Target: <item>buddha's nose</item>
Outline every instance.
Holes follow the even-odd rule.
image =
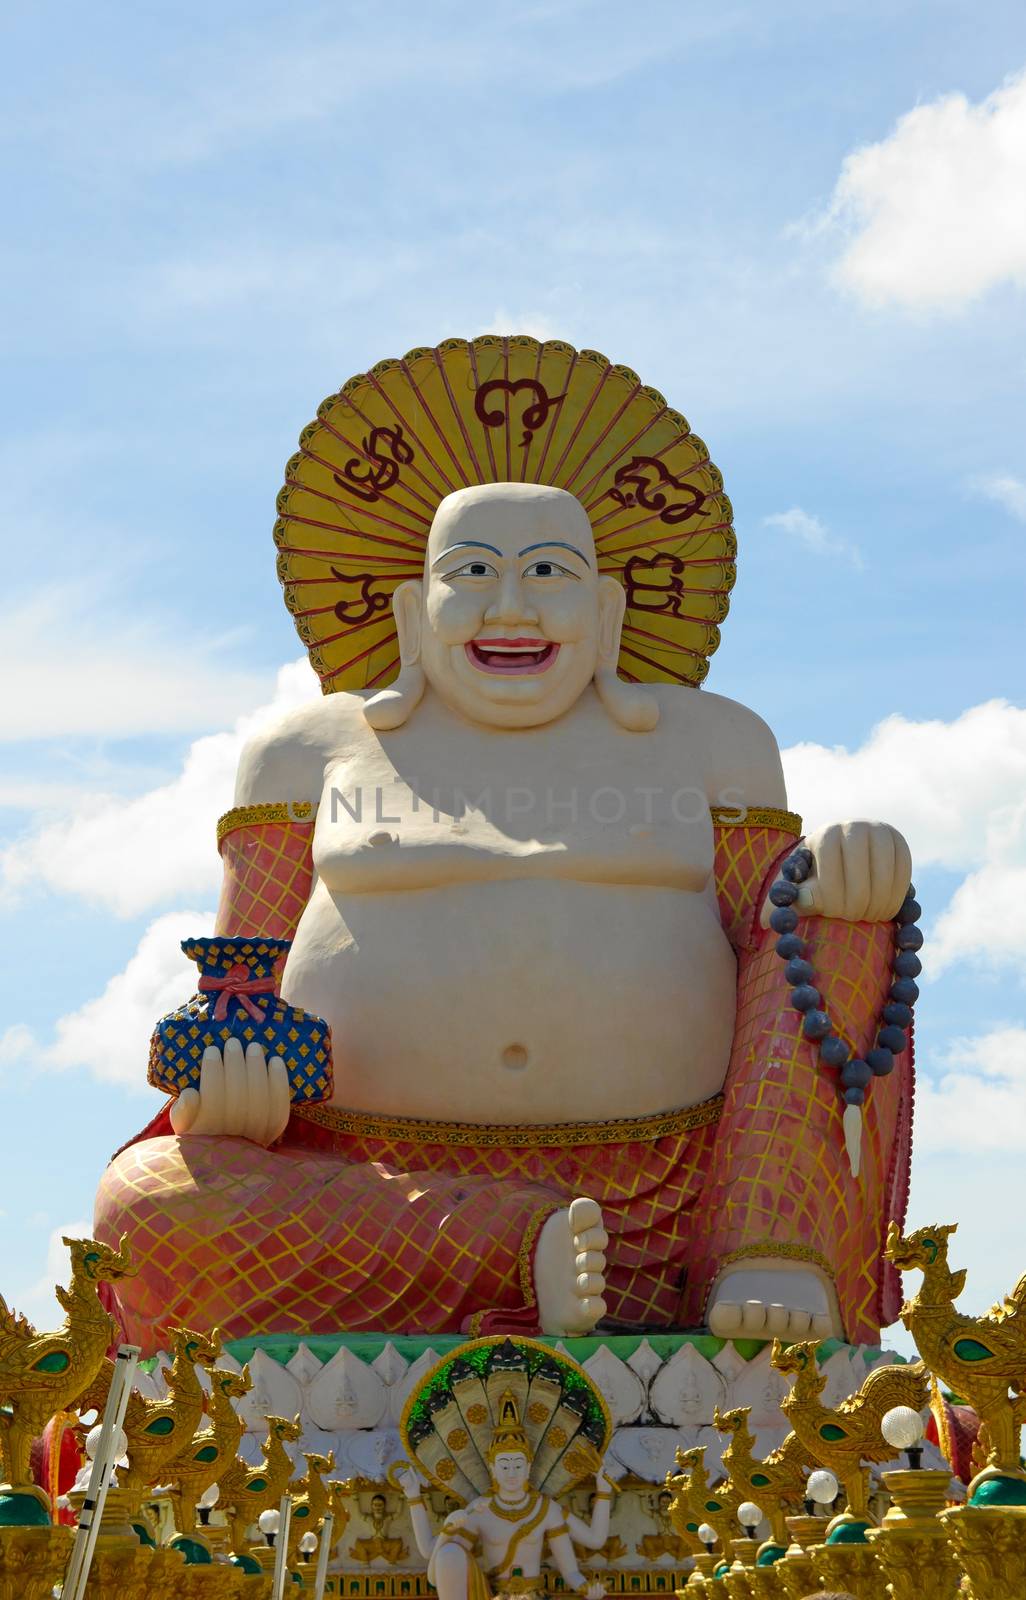
[[[503,577],[498,595],[485,614],[485,621],[506,623],[537,621],[537,613],[529,601],[523,587],[519,574],[514,570],[507,570]]]

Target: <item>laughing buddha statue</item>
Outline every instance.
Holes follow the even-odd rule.
[[[726,614],[736,548],[722,478],[686,421],[627,369],[561,343],[485,336],[385,361],[324,402],[288,465],[275,532],[279,578],[325,694],[257,736],[241,754],[234,807],[218,826],[224,878],[217,933],[291,939],[280,994],[330,1022],[336,1073],[329,1103],[291,1106],[285,1068],[256,1045],[207,1049],[200,1077],[111,1162],[97,1195],[97,1238],[128,1236],[140,1272],[116,1289],[124,1333],[152,1351],[170,1324],[221,1325],[230,1336],[371,1329],[425,1334],[707,1328],[722,1337],[874,1339],[897,1308],[882,1249],[887,1221],[904,1216],[910,1148],[911,1048],[865,1094],[859,1163],[847,1159],[839,1085],[792,1006],[767,895],[802,834],[788,807],[776,740],[754,712],[699,687]],[[898,832],[879,822],[841,822],[804,839],[812,865],[793,906],[833,1030],[858,1058],[871,1048],[888,990],[896,914],[909,887],[910,853]]]

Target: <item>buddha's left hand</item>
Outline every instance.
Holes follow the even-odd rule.
[[[226,1041],[223,1054],[215,1045],[206,1048],[201,1063],[199,1089],[185,1088],[172,1106],[170,1115],[173,1131],[178,1134],[246,1137],[266,1147],[279,1137],[288,1122],[290,1110],[290,1089],[286,1068],[280,1057],[266,1058],[262,1045],[253,1041],[243,1054],[241,1042],[233,1037]]]
[[[818,915],[848,921],[886,922],[896,914],[908,890],[911,876],[911,853],[900,831],[882,822],[861,820],[829,825],[808,836],[804,842],[815,858],[811,874],[801,885],[793,908],[802,916]],[[767,900],[763,907],[762,924],[767,927],[773,907]]]

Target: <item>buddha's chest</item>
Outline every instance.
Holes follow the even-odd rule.
[[[482,735],[469,728],[437,738],[438,730],[420,726],[374,742],[328,766],[315,835],[314,860],[323,881],[337,891],[426,886],[449,880],[518,876],[549,876],[703,889],[712,869],[714,839],[702,773],[689,773],[670,741],[644,735],[626,735],[590,722],[576,732]]]

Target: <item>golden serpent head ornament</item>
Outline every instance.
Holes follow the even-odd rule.
[[[513,481],[562,488],[579,499],[593,528],[600,574],[615,576],[627,593],[618,672],[628,682],[702,683],[716,647],[735,577],[736,540],[721,475],[685,418],[627,367],[613,364],[597,352],[523,336],[486,335],[469,341],[454,338],[380,363],[349,381],[322,403],[287,465],[274,533],[285,600],[325,692],[386,687],[401,664],[391,597],[400,583],[421,577],[427,536],[438,505],[447,495],[470,486]]]
[[[493,1462],[501,1453],[521,1452],[528,1458],[530,1487],[556,1498],[593,1475],[600,1466],[613,1431],[608,1408],[594,1381],[571,1357],[529,1337],[499,1335],[468,1342],[447,1353],[411,1390],[399,1426],[407,1463],[440,1489],[465,1504],[493,1487]]]

